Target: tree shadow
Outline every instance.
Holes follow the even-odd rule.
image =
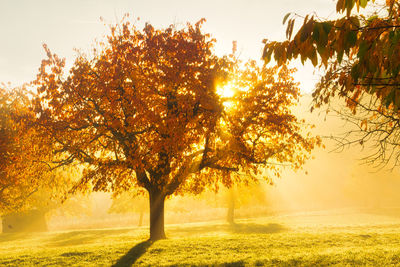
[[[184,234],[185,236],[190,235],[196,235],[210,233],[223,232],[227,233],[248,234],[269,234],[281,232],[288,230],[283,226],[276,223],[263,224],[251,223],[235,223],[231,224],[225,224],[204,226],[180,227],[175,227],[169,230],[175,234]]]
[[[8,242],[20,239],[26,238],[26,237],[31,235],[31,233],[26,233],[23,232],[19,233],[1,233],[0,236],[0,243],[3,242]]]
[[[115,267],[132,266],[147,250],[152,244],[153,242],[149,240],[136,244],[133,248],[132,248],[123,256],[113,265],[111,266]]]
[[[237,233],[258,234],[266,234],[282,232],[282,231],[286,230],[286,228],[279,224],[274,223],[270,223],[266,225],[250,223],[242,224],[236,224],[236,223],[230,225],[230,229],[233,233]]]
[[[0,233],[0,243],[4,242],[8,242],[16,240],[28,239],[35,238],[46,238],[46,246],[59,246],[76,245],[80,245],[83,243],[88,242],[107,237],[114,236],[123,235],[133,230],[129,228],[125,229],[118,229],[104,229],[96,230],[98,229],[80,230],[70,230],[63,232],[58,233],[49,231],[47,232],[34,232],[24,231],[13,233]]]
[[[88,243],[108,236],[124,234],[132,230],[129,229],[109,229],[105,230],[89,230],[69,231],[64,233],[60,233],[51,238],[46,244],[47,246],[58,247],[63,246],[67,246],[80,245],[84,243]]]

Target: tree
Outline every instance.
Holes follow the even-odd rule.
[[[194,25],[188,24],[183,29],[172,26],[160,30],[147,23],[142,30],[126,21],[111,27],[105,42],[100,42],[91,55],[79,54],[68,75],[64,70],[64,61],[54,54],[45,46],[48,58],[43,61],[35,84],[38,94],[36,101],[37,124],[55,143],[55,152],[65,155],[60,165],[77,161],[82,163],[85,168],[83,176],[76,190],[88,189],[119,192],[135,187],[143,187],[148,193],[150,202],[150,240],[165,239],[164,224],[164,201],[168,195],[189,192],[199,193],[206,187],[216,185],[221,182],[225,185],[252,180],[262,165],[280,172],[277,163],[290,162],[293,168],[299,169],[318,140],[305,132],[302,127],[304,123],[291,114],[291,108],[298,100],[299,90],[290,75],[292,71],[286,67],[263,68],[252,62],[230,74],[234,62],[227,57],[220,58],[213,54],[212,48],[215,41],[201,31],[202,20]],[[228,78],[237,89],[233,97],[224,97],[216,93],[216,88],[227,83]]]
[[[14,115],[19,114],[23,116],[28,116],[33,115],[26,109],[28,100],[21,90],[11,90],[4,88],[0,88],[0,211],[3,213],[21,209],[28,204],[27,200],[32,194],[38,190],[38,184],[41,175],[48,167],[35,161],[42,157],[38,157],[40,149],[34,130],[25,131],[24,122],[16,119]]]
[[[398,56],[400,52],[400,4],[393,0],[382,1],[366,0],[337,0],[336,11],[341,16],[333,20],[325,20],[313,15],[307,15],[297,33],[292,37],[295,20],[298,15],[289,12],[284,18],[283,23],[288,22],[286,32],[288,40],[283,42],[266,42],[262,58],[267,62],[273,57],[280,65],[298,57],[304,62],[309,59],[314,66],[324,70],[324,75],[317,86],[313,95],[315,103],[313,108],[329,103],[336,97],[343,98],[351,113],[341,110],[340,113],[344,115],[345,119],[356,125],[358,129],[340,138],[341,144],[347,144],[358,143],[362,145],[368,141],[372,141],[376,151],[366,160],[386,164],[393,158],[395,166],[399,164],[400,156],[399,146],[400,142],[399,119],[400,93],[399,89],[400,79],[400,62]],[[368,5],[376,11],[367,16],[368,11],[360,12]]]
[[[236,224],[235,223],[235,209],[246,207],[262,206],[267,205],[266,196],[267,192],[261,183],[257,182],[254,182],[246,186],[236,187],[232,187],[224,191],[223,197],[223,201],[227,207],[227,222],[232,225]],[[270,185],[273,183],[269,180]]]
[[[144,213],[149,211],[148,204],[144,195],[141,191],[138,190],[134,191],[130,190],[118,195],[113,198],[112,204],[108,212],[111,213],[139,213],[138,227],[141,227],[143,225],[143,221]]]
[[[11,89],[3,84],[0,88],[0,215],[2,216],[3,232],[13,232],[31,230],[42,231],[47,229],[45,218],[45,213],[59,205],[64,198],[68,191],[75,172],[73,166],[65,166],[56,170],[52,170],[52,145],[49,139],[40,135],[31,123],[34,119],[35,114],[31,110],[31,97],[28,91],[23,88],[17,88]]]
[[[12,212],[18,212],[31,209],[44,209],[48,208],[56,202],[55,198],[57,194],[58,203],[67,189],[68,181],[70,180],[66,172],[61,169],[55,171],[51,171],[52,153],[51,154],[52,146],[50,139],[43,138],[30,123],[34,118],[35,114],[30,110],[31,102],[28,92],[22,88],[10,89],[5,86],[0,87],[0,214],[6,214]],[[70,167],[67,173],[71,173]],[[53,190],[53,187],[57,187],[57,190]]]

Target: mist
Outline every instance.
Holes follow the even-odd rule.
[[[270,180],[265,180],[263,176],[259,176],[259,182],[252,184],[248,187],[242,186],[229,189],[222,187],[218,192],[206,191],[199,195],[171,196],[166,200],[165,209],[165,224],[177,224],[213,221],[227,222],[229,205],[233,195],[234,219],[252,218],[264,216],[322,212],[336,214],[344,213],[348,214],[360,212],[387,215],[391,216],[400,214],[400,196],[397,191],[400,186],[400,174],[398,170],[391,170],[389,166],[375,166],[366,164],[362,159],[370,153],[369,149],[359,146],[345,147],[338,149],[337,143],[327,138],[323,138],[324,147],[315,150],[311,159],[305,164],[301,170],[295,171],[284,169],[282,176],[277,178],[265,173]],[[115,198],[108,193],[94,193],[84,196],[74,196],[56,209],[49,211],[47,215],[49,230],[56,230],[125,227],[149,227],[149,208],[148,197],[146,193],[139,194],[131,192],[127,192]],[[352,128],[334,113],[318,112],[309,113],[311,97],[307,95],[302,97],[296,112],[298,116],[315,125],[314,133],[323,136],[338,135]]]

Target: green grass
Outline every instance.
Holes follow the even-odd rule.
[[[0,266],[30,266],[35,265],[44,266],[110,266],[114,264],[118,266],[138,265],[143,266],[262,266],[320,266],[326,265],[349,266],[359,265],[366,266],[400,266],[400,218],[366,214],[333,214],[315,213],[242,220],[238,220],[234,227],[221,222],[200,223],[177,225],[167,225],[166,230],[169,239],[151,243],[146,241],[149,231],[145,228],[129,228],[21,234],[0,234]]]

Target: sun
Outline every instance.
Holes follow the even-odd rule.
[[[230,81],[223,85],[221,85],[216,87],[216,92],[218,96],[220,96],[224,107],[228,108],[228,109],[234,106],[235,101],[234,97],[246,92],[250,91],[248,86],[240,87],[238,85],[235,81]]]
[[[217,88],[216,93],[220,96],[223,103],[223,106],[227,109],[231,108],[233,105],[233,98],[235,94],[235,87],[233,83],[234,82],[229,82],[222,86],[217,86]]]
[[[234,82],[228,82],[228,83],[222,86],[217,86],[217,88],[216,92],[220,97],[225,98],[232,98],[235,94],[235,87],[233,83]]]

